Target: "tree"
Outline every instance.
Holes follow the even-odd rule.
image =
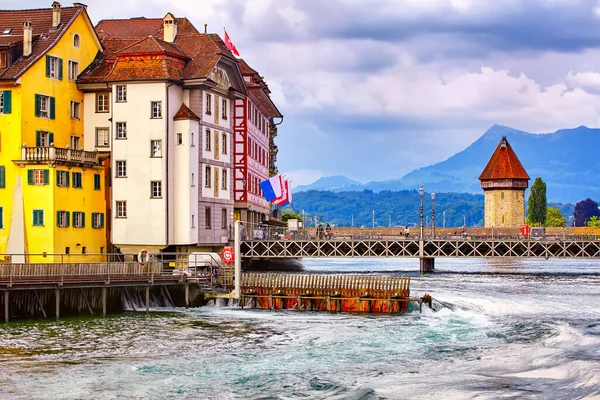
[[[590,218],[587,223],[587,226],[592,227],[600,227],[600,221],[598,217],[598,216],[595,215],[591,217]]]
[[[303,221],[302,217],[298,214],[290,212],[283,212],[282,215],[282,220],[283,222],[287,222],[288,219],[297,219],[301,221]]]
[[[576,203],[574,213],[574,220],[575,226],[586,226],[587,221],[593,216],[600,216],[600,213],[598,209],[598,203],[594,201],[589,198]]]
[[[532,225],[545,225],[547,209],[546,184],[539,176],[535,180],[531,190],[528,202],[528,219]]]
[[[546,217],[545,226],[550,227],[561,227],[566,226],[566,221],[565,219],[558,208],[548,207],[547,210]]]

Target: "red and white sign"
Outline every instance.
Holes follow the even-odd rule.
[[[225,247],[224,246],[223,252],[222,250],[221,256],[225,264],[230,264],[234,261],[235,257],[235,255],[233,247],[229,246]]]
[[[530,228],[529,225],[525,224],[520,228],[521,235],[524,236],[529,236],[530,232]]]

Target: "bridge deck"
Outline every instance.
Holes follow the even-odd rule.
[[[422,241],[415,239],[391,238],[381,239],[343,239],[321,240],[250,240],[242,241],[240,246],[241,258],[287,258],[320,257],[464,257],[476,258],[499,257],[542,258],[595,258],[600,257],[600,241],[596,240],[574,239],[554,239],[548,240],[520,239],[474,239],[470,238],[450,239],[426,239]]]

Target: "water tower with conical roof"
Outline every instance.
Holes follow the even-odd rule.
[[[505,137],[503,137],[479,178],[484,194],[484,227],[520,227],[525,221],[525,191],[528,187],[528,182],[530,178],[510,145]]]

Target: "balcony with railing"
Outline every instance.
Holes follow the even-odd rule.
[[[44,147],[40,146],[36,147],[32,147],[22,146],[21,155],[21,160],[15,160],[16,163],[25,164],[33,164],[46,163],[72,165],[91,166],[100,166],[102,165],[99,154],[97,151],[92,152],[67,148],[58,148],[51,146]]]

